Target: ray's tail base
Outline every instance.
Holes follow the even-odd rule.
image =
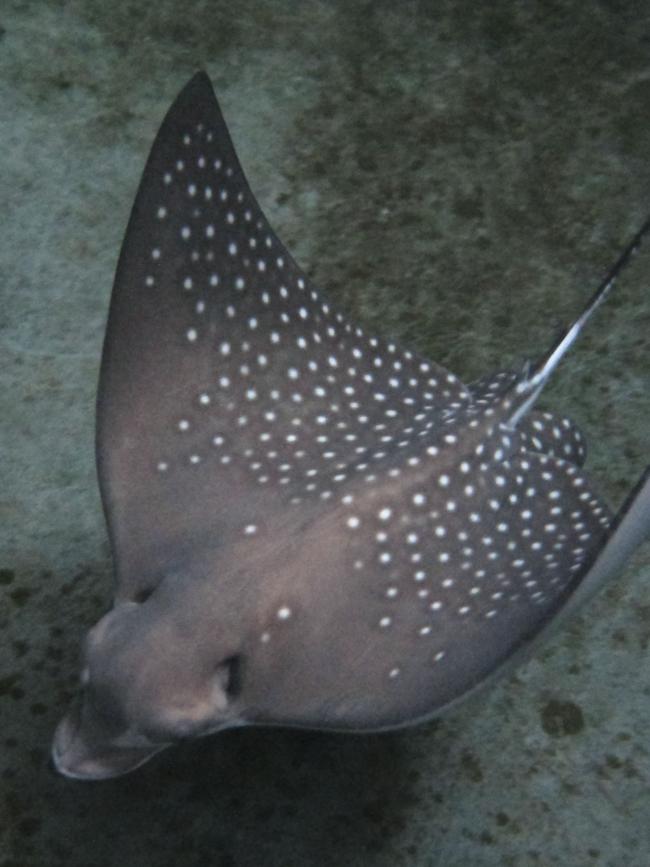
[[[650,233],[650,214],[619,256],[596,289],[582,312],[538,362],[528,366],[515,388],[516,408],[510,419],[510,424],[513,428],[522,416],[531,408],[550,377],[566,353],[570,349],[585,325],[599,306],[605,301],[622,272],[637,252],[646,236]]]

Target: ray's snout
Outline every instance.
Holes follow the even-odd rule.
[[[169,604],[176,617],[161,618],[159,610],[152,600],[144,604],[118,603],[89,631],[85,644],[81,679],[83,690],[81,697],[62,719],[55,733],[52,748],[52,763],[61,774],[74,779],[97,780],[115,777],[131,771],[171,744],[188,737],[197,737],[238,723],[237,710],[232,701],[239,686],[239,658],[228,643],[219,665],[201,664],[178,600]]]
[[[98,725],[89,724],[83,707],[79,705],[70,710],[62,719],[55,732],[52,748],[52,761],[57,771],[68,778],[83,780],[101,780],[119,776],[132,770],[145,762],[163,747],[119,747],[111,743]]]

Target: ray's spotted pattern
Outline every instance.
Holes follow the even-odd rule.
[[[199,73],[180,94],[158,134],[138,193],[118,266],[107,330],[98,403],[98,466],[116,568],[115,606],[89,634],[83,679],[87,689],[82,708],[64,719],[54,740],[54,763],[68,777],[99,778],[127,772],[176,739],[237,725],[273,723],[353,730],[388,728],[430,716],[474,687],[541,632],[581,585],[602,581],[601,561],[612,571],[647,533],[647,479],[615,521],[582,472],[584,439],[569,419],[532,409],[537,393],[649,228],[646,222],[571,330],[535,367],[492,374],[468,386],[442,367],[354,325],[317,291],[271,230],[247,184],[207,77]]]
[[[376,623],[381,629],[393,625],[403,595],[418,597],[425,617],[447,609],[464,617],[474,611],[493,618],[505,602],[526,599],[539,603],[558,594],[584,562],[593,532],[608,526],[607,510],[587,491],[577,491],[572,511],[559,504],[560,492],[553,484],[554,472],[577,488],[586,484],[573,465],[524,454],[554,449],[557,457],[582,464],[584,450],[579,432],[568,420],[534,413],[528,428],[506,433],[498,424],[485,425],[507,373],[469,390],[453,374],[391,343],[366,334],[325,302],[277,241],[248,190],[238,165],[230,166],[215,144],[215,132],[202,122],[179,137],[179,157],[160,178],[160,202],[154,216],[166,225],[154,239],[145,287],[152,288],[169,273],[163,251],[177,234],[182,258],[176,266],[177,291],[187,298],[186,321],[178,323],[179,335],[198,348],[204,340],[215,360],[212,388],[197,391],[176,426],[184,441],[174,462],[166,456],[155,464],[160,473],[208,462],[218,480],[219,465],[248,473],[257,484],[277,486],[279,498],[298,506],[304,497],[335,498],[349,508],[343,525],[367,535],[360,547],[376,546],[368,561],[353,559],[353,569],[378,569],[378,582],[387,577],[386,598],[395,602]],[[405,476],[400,492],[366,521],[354,512],[355,495],[343,490]],[[480,431],[475,444],[446,472],[435,472],[446,451],[457,451],[463,423]],[[438,484],[437,509],[426,509],[427,494],[419,490],[418,482]],[[431,636],[436,618],[429,616],[416,633]],[[253,536],[258,525],[247,523],[242,532]],[[572,534],[558,526],[569,518]],[[547,497],[548,509],[542,512],[538,500]],[[360,493],[370,503],[377,497]]]

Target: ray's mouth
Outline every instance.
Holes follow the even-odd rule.
[[[63,773],[65,772],[62,768],[63,758],[69,751],[72,747],[77,737],[81,723],[81,716],[80,699],[77,702],[60,721],[55,731],[52,747],[52,759],[56,768]]]
[[[79,699],[75,704],[61,720],[56,728],[52,744],[51,759],[56,771],[69,778],[85,778],[85,775],[79,775],[73,771],[71,759],[77,750],[80,739],[79,737],[81,725],[81,703]]]
[[[104,741],[94,742],[82,726],[81,702],[64,716],[57,727],[52,744],[51,759],[56,771],[70,779],[87,781],[102,780],[120,776],[134,769],[145,762],[156,753],[165,748],[165,745],[144,748],[137,747],[129,748],[119,747]]]

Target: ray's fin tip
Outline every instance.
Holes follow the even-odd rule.
[[[212,90],[212,84],[208,74],[206,70],[202,67],[198,67],[192,75],[188,81],[186,87],[192,84],[201,85],[206,85]]]
[[[198,99],[202,96],[214,97],[214,91],[211,80],[206,70],[199,66],[187,81],[178,94],[173,104],[174,105],[184,101]]]

